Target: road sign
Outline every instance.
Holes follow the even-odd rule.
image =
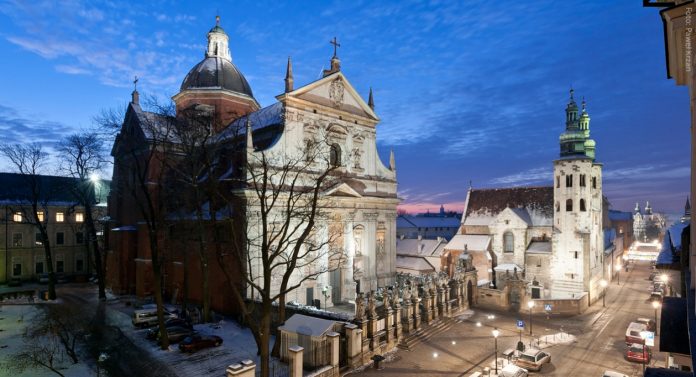
[[[525,328],[525,324],[523,320],[517,320],[517,327],[519,330],[523,330]]]
[[[544,310],[547,311],[551,311],[552,309],[552,304],[545,304],[544,306]]]
[[[655,336],[654,332],[645,331],[645,345],[648,346],[653,347],[654,345],[654,336]]]

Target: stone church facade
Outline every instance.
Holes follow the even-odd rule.
[[[216,119],[213,134],[229,143],[231,149],[244,149],[248,160],[263,155],[270,159],[298,156],[302,149],[321,135],[329,141],[332,164],[338,164],[338,181],[321,193],[321,202],[328,205],[321,210],[326,214],[317,225],[316,237],[327,237],[326,229],[338,229],[339,236],[332,239],[330,247],[342,250],[343,258],[338,268],[305,282],[287,297],[287,301],[311,305],[320,299],[322,308],[338,303],[354,302],[357,285],[364,292],[393,284],[396,256],[396,228],[397,184],[393,153],[387,166],[381,161],[376,148],[378,117],[375,112],[371,90],[367,102],[362,98],[344,75],[335,47],[330,69],[325,70],[322,78],[301,87],[295,88],[291,61],[288,60],[284,92],[276,97],[277,102],[262,108],[254,97],[251,88],[241,72],[232,61],[228,45],[229,38],[217,20],[218,24],[209,31],[206,57],[190,71],[182,83],[180,92],[173,97],[178,111],[194,107],[213,108]],[[109,255],[109,282],[115,291],[147,295],[151,293],[149,254],[145,231],[128,195],[117,187],[129,177],[126,148],[132,144],[148,144],[147,130],[136,130],[147,120],[157,115],[143,111],[138,102],[138,95],[135,91],[122,127],[114,146],[114,191],[109,201],[109,213],[113,221]],[[254,194],[248,189],[230,190],[241,205],[237,208],[247,220],[247,237],[259,236],[260,230],[253,225],[258,221],[256,204],[247,199]],[[213,293],[213,309],[228,311],[232,310],[230,301],[224,297],[223,273],[212,267],[210,289]],[[165,288],[172,297],[181,285],[181,260],[171,260],[165,267]],[[201,294],[191,287],[191,298],[195,301]],[[251,247],[246,251],[252,255],[259,252]],[[227,161],[232,172],[234,161]],[[233,131],[242,129],[246,133],[238,134]]]
[[[533,299],[573,299],[589,293],[589,301],[597,300],[603,268],[603,216],[602,165],[595,161],[595,142],[590,138],[589,117],[583,100],[581,111],[577,106],[571,89],[570,100],[566,109],[566,127],[560,138],[560,157],[553,162],[553,185],[541,187],[522,187],[487,189],[469,189],[459,232],[445,248],[451,251],[463,252],[470,255],[479,273],[479,285],[501,289],[510,281],[526,281],[524,294]],[[508,300],[512,306],[519,305],[522,294],[517,294]]]

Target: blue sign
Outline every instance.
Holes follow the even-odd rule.
[[[544,310],[547,311],[551,311],[552,309],[552,304],[545,304],[544,306]]]
[[[517,320],[517,327],[519,330],[523,330],[525,328],[525,324],[523,320]]]

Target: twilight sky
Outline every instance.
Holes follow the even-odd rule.
[[[0,0],[0,69],[3,89],[0,93],[0,134],[5,141],[53,143],[67,133],[90,126],[92,117],[102,109],[122,106],[129,100],[134,74],[140,77],[139,92],[166,98],[176,94],[187,71],[203,58],[207,31],[213,26],[216,12],[221,15],[221,25],[229,34],[232,59],[243,72],[262,106],[270,105],[282,90],[287,55],[293,58],[296,88],[318,78],[322,68],[327,68],[332,49],[328,42],[335,35],[341,44],[339,51],[344,74],[364,97],[373,86],[377,113],[383,119],[377,129],[379,152],[386,163],[390,148],[395,150],[401,205],[410,210],[461,209],[470,180],[474,187],[505,187],[515,185],[552,185],[552,160],[558,156],[558,137],[564,128],[564,110],[571,84],[578,98],[587,98],[592,136],[597,142],[597,159],[604,164],[604,191],[616,209],[630,210],[636,201],[650,201],[655,210],[680,214],[689,188],[689,107],[687,91],[666,78],[662,25],[656,8],[642,8],[638,0],[556,1],[337,1],[333,2],[221,1],[196,2],[148,1],[143,3],[110,1],[24,1]]]

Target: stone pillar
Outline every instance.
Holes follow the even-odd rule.
[[[460,310],[470,309],[468,307],[468,302],[465,298],[465,288],[466,290],[465,280],[461,279],[459,280],[458,281],[458,294],[459,306]]]
[[[331,351],[330,364],[331,366],[336,367],[339,365],[340,345],[340,334],[333,332],[326,333],[330,343],[330,353]]]
[[[388,345],[388,349],[392,349],[394,345],[394,318],[393,311],[391,307],[387,306],[386,311],[385,329],[387,345]]]
[[[450,290],[448,284],[444,283],[446,284],[443,284],[444,296],[444,305],[445,317],[449,317],[451,312],[450,301]]]
[[[375,351],[378,350],[379,346],[379,336],[377,335],[378,331],[377,329],[378,325],[379,318],[378,317],[374,317],[369,321],[368,328],[368,336],[370,339],[370,346],[371,350]]]
[[[404,302],[403,316],[405,325],[404,328],[404,332],[409,333],[413,330],[414,319],[413,316],[413,305],[410,299],[406,299]]]
[[[432,322],[432,317],[431,298],[428,287],[424,287],[423,302],[424,310],[424,314],[425,318],[423,319],[426,324],[428,324]]]
[[[347,341],[346,339],[347,355],[347,363],[352,367],[356,367],[362,365],[361,359],[362,351],[362,337],[363,331],[357,326],[353,324],[349,324],[345,325]]]
[[[441,286],[437,286],[437,304],[436,313],[437,317],[442,318],[445,316],[445,299],[444,301],[445,294],[444,290]]]
[[[303,352],[304,348],[296,345],[297,346],[292,346],[288,348],[289,354],[289,365],[290,377],[303,377]]]
[[[227,367],[226,372],[226,377],[256,377],[255,369],[255,365],[253,361],[249,360],[244,360],[239,363],[233,364]]]
[[[412,303],[413,305],[413,326],[414,330],[418,330],[420,327],[421,321],[420,304],[420,299],[414,298]]]
[[[431,298],[431,315],[433,319],[437,319],[438,315],[437,302],[438,293],[437,292],[437,288],[432,288],[430,292]]]
[[[397,302],[395,309],[394,317],[395,325],[395,338],[396,342],[400,341],[402,337],[402,328],[401,317],[402,315],[401,310],[401,305]]]

